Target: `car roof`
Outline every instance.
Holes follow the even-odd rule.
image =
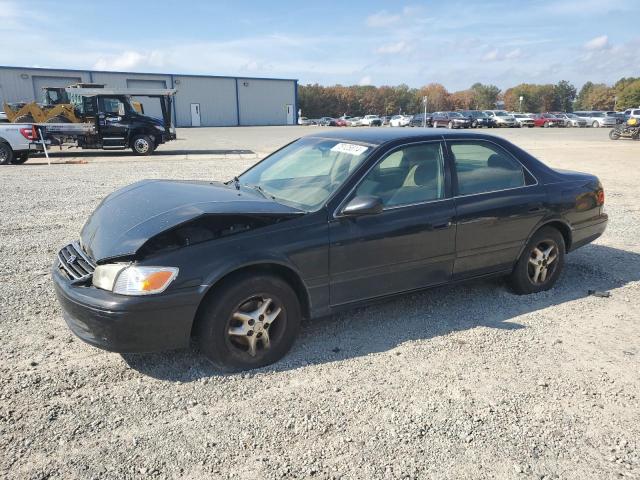
[[[417,139],[432,140],[451,137],[459,138],[480,139],[496,139],[493,136],[484,134],[465,132],[457,132],[428,128],[403,129],[383,128],[370,128],[365,129],[349,130],[345,129],[320,132],[308,135],[302,138],[321,138],[330,139],[348,142],[358,142],[373,145],[380,145],[391,142],[407,140],[409,141]]]

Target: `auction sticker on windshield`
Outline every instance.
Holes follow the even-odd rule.
[[[339,143],[335,145],[335,146],[331,148],[331,151],[350,154],[353,155],[361,155],[367,151],[369,147],[364,146],[355,144],[345,143]]]

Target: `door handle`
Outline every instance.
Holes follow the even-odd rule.
[[[450,220],[449,221],[442,223],[437,224],[433,224],[432,227],[433,230],[446,229],[451,227],[452,223]]]
[[[532,205],[528,210],[528,212],[533,213],[537,212],[542,211],[542,206],[540,205]]]

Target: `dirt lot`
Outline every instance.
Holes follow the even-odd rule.
[[[244,169],[269,150],[314,128],[277,127],[181,130],[182,141],[162,147],[157,156],[143,159],[97,152],[56,154],[51,168],[34,159],[23,166],[0,167],[0,339],[0,477],[13,479],[174,478],[284,478],[589,479],[640,478],[640,142],[607,140],[607,130],[511,130],[490,132],[508,137],[554,167],[588,171],[599,175],[605,186],[610,223],[607,233],[595,243],[568,256],[565,274],[553,291],[526,297],[513,296],[499,280],[436,289],[305,325],[292,353],[273,367],[240,375],[221,375],[193,352],[119,356],[92,348],[73,337],[64,324],[47,271],[58,247],[77,237],[84,220],[108,192],[142,178],[226,179]],[[609,299],[587,295],[589,289],[611,291]],[[87,164],[63,164],[75,157],[88,160]]]

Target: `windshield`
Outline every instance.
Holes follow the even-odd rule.
[[[463,117],[463,115],[461,113],[457,112],[451,112],[448,114],[452,117]]]
[[[276,152],[240,176],[239,181],[241,186],[255,189],[281,203],[308,211],[315,211],[322,207],[329,197],[368,156],[374,148],[370,146],[319,138],[302,138]]]
[[[504,117],[502,116],[509,116],[507,112],[503,111],[498,111],[494,113],[498,116]]]
[[[590,116],[593,117],[604,117],[604,114],[601,112],[592,112]]]

